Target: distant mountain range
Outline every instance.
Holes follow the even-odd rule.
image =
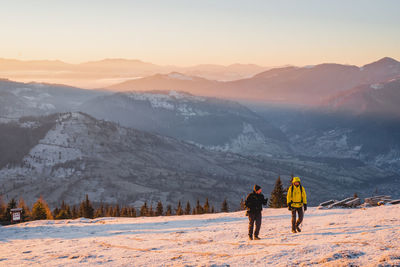
[[[120,123],[124,126],[172,137],[212,149],[222,151],[227,151],[245,154],[284,155],[290,152],[286,137],[280,130],[258,115],[247,108],[235,102],[213,98],[194,96],[186,93],[171,91],[154,91],[152,92],[128,92],[96,97],[82,104],[81,110],[100,119],[104,119]]]
[[[400,163],[399,109],[397,103],[400,94],[399,79],[394,79],[387,82],[361,86],[335,95],[322,105],[312,109],[304,109],[281,107],[275,108],[263,105],[256,113],[242,105],[232,101],[196,96],[181,92],[169,91],[111,93],[106,91],[84,90],[77,88],[64,86],[32,83],[18,83],[6,80],[0,80],[0,122],[10,122],[24,116],[39,116],[71,111],[83,111],[97,118],[112,121],[131,128],[175,138],[212,150],[238,153],[245,155],[257,155],[271,157],[294,155],[340,158],[353,158],[367,163],[396,171]]]
[[[287,154],[290,150],[286,144],[286,137],[281,131],[256,114],[240,104],[227,100],[194,96],[186,93],[176,92],[146,92],[112,93],[104,91],[86,90],[66,86],[31,83],[19,83],[6,80],[0,80],[0,121],[8,121],[25,116],[38,116],[70,111],[83,111],[100,119],[104,119],[120,123],[124,126],[172,137],[212,149],[222,151],[270,155]]]
[[[115,59],[108,59],[78,64],[70,64],[59,61],[24,61],[0,59],[0,76],[13,78],[24,81],[41,81],[68,84],[80,87],[85,87],[100,88],[105,87],[109,90],[116,91],[141,91],[170,90],[187,92],[195,95],[224,98],[242,101],[254,101],[287,105],[298,105],[315,106],[328,103],[335,97],[347,95],[363,86],[385,83],[391,80],[400,78],[400,63],[394,59],[387,57],[361,67],[349,65],[331,64],[326,63],[312,66],[300,67],[291,66],[271,69],[251,64],[235,64],[227,66],[213,65],[199,65],[190,67],[162,66],[137,60]]]
[[[366,84],[384,83],[392,79],[396,79],[400,77],[400,62],[390,58],[384,58],[376,62],[360,67],[347,65],[333,64],[322,64],[314,66],[302,67],[293,67],[275,68],[258,74],[250,78],[225,82],[208,80],[177,73],[173,73],[162,75],[155,75],[148,77],[128,81],[108,87],[110,90],[125,91],[137,90],[141,91],[156,90],[179,90],[201,95],[233,99],[283,104],[308,105],[319,105],[328,99],[336,95]]]
[[[83,88],[100,88],[112,85],[127,80],[145,77],[160,73],[165,74],[172,72],[180,72],[186,75],[193,75],[215,80],[223,80],[223,81],[247,78],[270,68],[251,64],[234,64],[225,66],[221,65],[209,64],[198,65],[186,67],[174,66],[163,66],[137,60],[121,59],[107,59],[76,64],[71,64],[56,60],[52,61],[48,60],[43,60],[23,61],[11,59],[0,59],[0,78],[6,78],[26,82],[34,81],[39,82],[66,84]]]
[[[0,120],[10,119],[25,116],[34,116],[45,115],[58,112],[77,110],[84,102],[97,96],[108,94],[108,93],[104,91],[86,90],[68,86],[60,85],[36,83],[25,83],[15,82],[8,80],[0,79]]]
[[[327,100],[324,104],[331,108],[332,111],[355,114],[356,115],[364,115],[379,116],[386,119],[393,117],[396,118],[400,118],[400,76],[399,78],[390,80],[385,82],[361,85],[349,90],[340,93]]]
[[[49,199],[53,204],[62,199],[69,200],[82,197],[87,191],[94,201],[137,203],[146,200],[163,200],[173,203],[181,198],[193,201],[197,198],[211,197],[213,201],[222,201],[225,196],[233,203],[239,199],[253,183],[260,182],[270,190],[278,174],[287,180],[291,173],[301,176],[313,194],[312,204],[329,197],[338,198],[357,192],[371,193],[377,188],[395,196],[400,196],[396,190],[400,175],[400,114],[398,104],[400,93],[399,62],[388,57],[362,67],[328,64],[299,68],[293,67],[279,68],[260,73],[251,78],[227,82],[216,81],[176,72],[155,75],[119,84],[112,88],[123,92],[109,90],[86,90],[65,85],[15,82],[8,80],[0,80],[0,193],[8,198],[22,194],[33,198],[50,191]],[[85,68],[101,67],[104,63],[90,62]],[[248,107],[231,99],[237,98]],[[51,62],[55,67],[64,63]]]

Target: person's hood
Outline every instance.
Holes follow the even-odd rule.
[[[293,185],[296,181],[297,182],[301,183],[301,181],[299,177],[294,177],[292,181]]]

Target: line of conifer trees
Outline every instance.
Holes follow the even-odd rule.
[[[160,216],[183,215],[191,215],[211,213],[217,212],[214,206],[209,204],[208,197],[202,205],[198,199],[196,205],[192,207],[189,201],[183,206],[180,200],[175,208],[168,204],[165,209],[161,201],[158,201],[155,207],[145,201],[138,211],[133,207],[116,205],[100,204],[95,208],[86,194],[86,198],[78,205],[68,205],[63,201],[60,206],[55,208],[51,211],[45,200],[41,197],[34,203],[31,210],[22,198],[18,202],[13,198],[6,205],[0,197],[0,222],[6,223],[11,221],[11,217],[10,210],[14,208],[22,208],[22,221],[38,220],[49,219],[74,219],[82,217],[88,218],[109,217],[145,217]],[[286,207],[286,196],[288,188],[284,188],[280,177],[278,177],[273,190],[270,196],[268,206],[271,208],[279,208]],[[229,212],[229,205],[225,198],[221,205],[220,212]],[[240,210],[246,210],[243,198],[241,199],[240,206]]]
[[[45,200],[41,197],[34,203],[31,209],[26,205],[25,201],[21,198],[18,202],[14,199],[12,199],[5,205],[0,198],[0,220],[3,224],[11,221],[11,216],[10,211],[14,208],[21,208],[22,212],[21,217],[22,221],[39,220],[50,220],[54,219],[58,220],[65,219],[74,219],[82,217],[87,218],[112,217],[145,217],[160,216],[183,215],[191,215],[211,213],[215,213],[216,211],[215,207],[209,203],[208,197],[203,205],[197,200],[196,205],[192,207],[189,200],[184,207],[180,200],[175,208],[168,204],[165,209],[161,201],[158,201],[156,206],[154,208],[145,201],[138,211],[135,207],[115,205],[101,204],[95,208],[87,194],[85,198],[79,205],[69,205],[63,201],[59,207],[58,206],[51,211],[51,210]],[[222,202],[220,212],[229,212],[229,207],[226,199]]]

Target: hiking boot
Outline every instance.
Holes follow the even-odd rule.
[[[249,235],[249,240],[253,240],[253,237]]]
[[[260,239],[257,235],[256,237],[255,235],[254,240],[260,240]]]
[[[301,230],[299,227],[299,226],[296,226],[297,233],[298,231],[300,234]]]
[[[297,233],[295,229],[292,229],[292,233]]]

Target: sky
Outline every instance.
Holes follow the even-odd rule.
[[[252,63],[266,66],[299,65],[309,65],[327,62],[362,65],[386,56],[400,60],[400,0],[304,0],[300,1],[236,0],[170,0],[156,1],[152,0],[140,1],[116,0],[110,1],[96,0],[79,1],[73,0],[16,0],[10,1],[0,0],[0,57],[27,60],[43,59],[58,60],[75,63],[106,58],[119,58],[138,59],[156,64],[185,66],[199,64],[215,64]]]

